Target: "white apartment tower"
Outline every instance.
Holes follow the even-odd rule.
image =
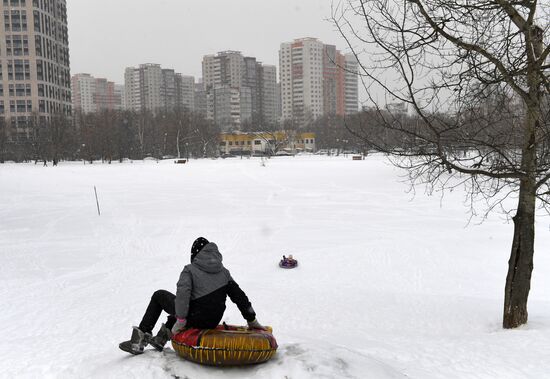
[[[354,54],[346,54],[345,57],[345,114],[352,114],[358,112],[359,101],[358,90],[358,84],[359,62]]]
[[[187,76],[179,74],[176,74],[176,103],[186,109],[193,111],[195,110],[195,78],[192,76]]]
[[[37,114],[40,121],[44,121],[51,115],[58,113],[71,115],[71,82],[69,62],[69,53],[66,0],[51,0],[47,1],[31,0],[3,0],[0,4],[0,11],[4,18],[4,24],[0,32],[0,113],[11,126],[13,133],[12,138],[27,138],[32,114]]]
[[[163,108],[163,104],[162,99],[165,94],[161,89],[163,81],[163,74],[161,66],[158,64],[146,63],[148,64],[141,64],[138,68],[130,67],[125,69],[125,93],[126,109],[138,112],[145,109],[155,112]]]
[[[340,53],[335,46],[324,44],[316,38],[301,38],[292,42],[282,43],[279,54],[280,74],[281,110],[283,119],[295,119],[302,124],[307,123],[325,114],[332,114],[343,115],[356,112],[358,108],[356,92],[357,88],[357,75],[352,74],[346,74],[346,69],[354,67],[353,62]]]
[[[89,74],[77,74],[72,77],[72,92],[73,110],[77,112],[90,113],[97,111],[97,108],[94,101],[94,97],[96,92],[96,79]]]
[[[225,51],[214,55],[207,55],[203,57],[202,67],[203,73],[203,79],[204,85],[207,90],[218,86],[227,85],[234,88],[240,88],[243,80],[244,64],[244,58],[240,52],[234,51]]]
[[[71,81],[73,105],[73,112],[89,113],[107,110],[118,110],[122,109],[123,103],[122,97],[123,87],[105,79],[92,77],[90,74],[77,74],[72,77]]]
[[[140,82],[142,101],[142,106],[149,110],[155,112],[165,107],[163,102],[165,93],[162,88],[163,82],[163,71],[160,64],[155,64],[149,63],[140,65]]]
[[[124,110],[125,108],[126,101],[125,100],[125,89],[124,85],[119,84],[115,84],[114,90],[115,92],[115,97],[120,100],[120,104],[116,104],[115,106],[115,110]]]
[[[266,123],[273,123],[277,121],[276,78],[276,66],[263,65],[253,57],[244,57],[239,51],[225,51],[212,55],[208,55],[203,58],[203,80],[206,102],[206,112],[207,118],[215,121],[224,130],[240,128],[243,122],[251,122],[257,125],[262,125]]]
[[[125,106],[123,107],[127,110],[130,110],[138,112],[142,110],[142,93],[140,78],[140,69],[131,67],[125,69],[124,102]]]
[[[164,69],[158,64],[149,64],[141,64],[138,68],[131,67],[126,69],[125,74],[125,105],[126,109],[135,111],[148,110],[152,112],[165,111],[169,111],[179,107],[186,108],[190,110],[194,110],[194,77],[190,76],[184,76],[176,72],[172,69]]]
[[[279,104],[278,95],[279,97],[277,82],[277,73],[276,66],[272,65],[260,65],[261,79],[260,103],[261,109],[261,122],[269,124],[275,124],[279,119],[279,111],[278,113]]]

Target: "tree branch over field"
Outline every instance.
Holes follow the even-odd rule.
[[[547,61],[549,56],[550,1],[473,0],[345,0],[333,6],[332,20],[359,61],[360,75],[368,96],[371,122],[347,124],[348,129],[370,146],[390,155],[395,164],[408,170],[411,185],[422,184],[443,189],[458,185],[466,185],[472,205],[479,198],[487,202],[487,213],[498,208],[508,213],[514,212],[514,234],[505,291],[504,327],[513,328],[527,322],[527,305],[534,254],[534,228],[536,201],[543,207],[550,207],[550,69]],[[411,113],[400,115],[385,105],[395,101],[405,103]],[[517,200],[517,207],[510,209],[510,199]]]

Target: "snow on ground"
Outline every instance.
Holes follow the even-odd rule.
[[[361,162],[342,157],[274,157],[263,167],[258,159],[198,160],[186,165],[150,161],[108,165],[67,163],[55,168],[25,164],[0,166],[0,377],[73,378],[398,378],[540,378],[550,377],[550,303],[547,294],[550,284],[550,235],[548,218],[538,218],[534,275],[530,303],[530,324],[518,330],[507,331],[500,329],[504,282],[513,227],[496,214],[480,225],[467,223],[468,217],[461,191],[453,191],[442,200],[419,193],[413,199],[400,179],[400,172],[377,155]],[[160,288],[174,290],[179,273],[189,259],[190,245],[200,235],[218,243],[228,268],[252,301],[261,323],[272,325],[280,346],[277,357],[265,365],[229,369],[205,368],[179,359],[171,348],[160,354],[152,350],[135,357],[118,350],[118,343],[129,338],[132,325],[138,324],[152,292]],[[302,264],[296,270],[281,270],[276,265],[282,254],[294,254]],[[229,302],[225,317],[228,323],[244,324],[237,308]],[[93,189],[97,188],[103,214],[98,218]]]

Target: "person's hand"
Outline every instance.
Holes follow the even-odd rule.
[[[187,325],[187,321],[185,318],[181,319],[178,318],[176,323],[174,325],[171,330],[172,335],[176,335],[185,329],[186,323]]]
[[[267,328],[261,325],[257,320],[257,319],[252,320],[254,321],[248,322],[248,325],[249,329],[257,329],[267,331]]]

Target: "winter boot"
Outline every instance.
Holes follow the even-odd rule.
[[[142,354],[144,351],[145,346],[147,346],[148,342],[151,338],[151,334],[142,332],[138,327],[133,327],[132,335],[130,340],[123,342],[119,344],[119,348],[122,350],[135,355]]]
[[[151,339],[150,339],[149,343],[158,351],[163,351],[163,349],[166,343],[170,340],[171,340],[172,336],[171,330],[166,327],[165,324],[162,324],[161,327],[156,336]]]

